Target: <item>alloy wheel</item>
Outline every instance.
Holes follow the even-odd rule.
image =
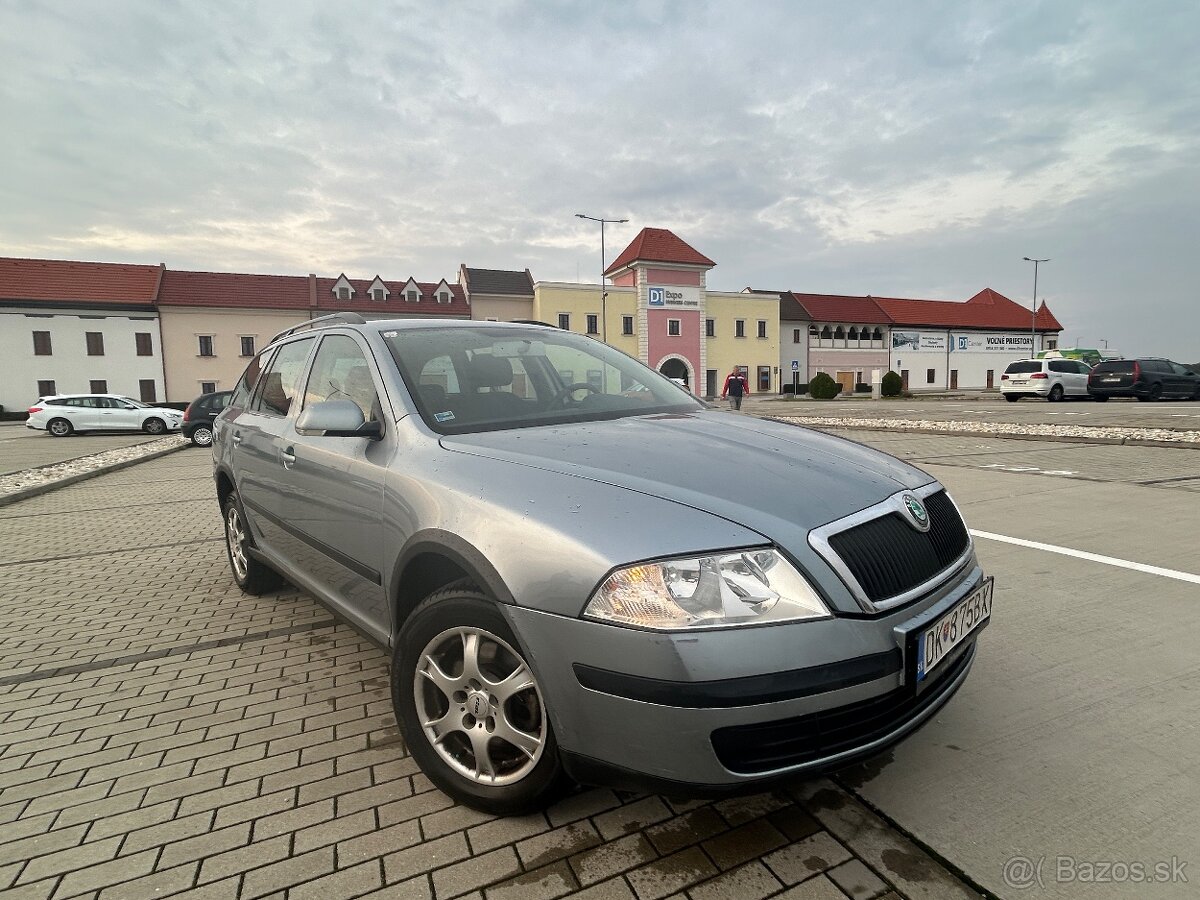
[[[248,576],[249,568],[245,545],[246,538],[245,529],[236,505],[231,503],[228,508],[226,516],[226,537],[230,558],[236,577],[243,582]]]
[[[513,784],[531,773],[541,757],[546,743],[547,729],[543,702],[536,681],[524,660],[508,643],[483,628],[457,627],[438,634],[426,646],[417,661],[413,688],[417,713],[422,728],[433,749],[452,770],[479,784],[490,786]]]

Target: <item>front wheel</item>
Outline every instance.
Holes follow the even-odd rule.
[[[152,435],[159,435],[164,433],[167,429],[165,422],[158,418],[152,417],[145,420],[142,427],[145,432]]]
[[[55,437],[65,437],[70,435],[73,430],[71,423],[65,419],[59,418],[51,420],[47,425],[47,430],[49,434]]]
[[[257,596],[278,587],[281,581],[280,576],[268,566],[254,558],[250,551],[253,543],[236,491],[231,491],[224,501],[223,515],[227,554],[235,581],[244,593]]]
[[[397,721],[410,751],[427,776],[445,793],[472,807],[498,815],[516,815],[546,806],[558,793],[565,779],[541,689],[517,642],[494,601],[462,584],[440,591],[423,600],[406,621],[396,645],[392,667],[392,695]]]
[[[203,447],[207,447],[211,446],[213,438],[211,428],[204,426],[200,426],[195,429],[191,436],[192,443],[196,446]]]

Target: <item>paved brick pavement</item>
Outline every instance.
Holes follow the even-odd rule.
[[[0,509],[0,894],[12,900],[180,897],[208,900],[385,898],[531,900],[572,895],[590,900],[634,900],[786,897],[790,900],[976,896],[832,782],[798,783],[753,796],[704,803],[590,788],[534,815],[500,820],[456,805],[421,774],[398,737],[389,702],[386,655],[296,589],[249,599],[229,579],[206,454],[183,452]]]

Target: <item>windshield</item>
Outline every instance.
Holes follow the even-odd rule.
[[[386,330],[381,333],[427,425],[441,433],[458,433],[565,423],[664,412],[694,412],[706,408],[694,396],[630,357],[594,339],[551,328],[531,327],[457,327]]]

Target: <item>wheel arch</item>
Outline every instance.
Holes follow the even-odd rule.
[[[467,541],[456,534],[439,529],[430,529],[414,535],[404,547],[394,566],[389,587],[389,600],[393,615],[393,635],[398,634],[411,612],[425,597],[455,582],[467,581],[500,603],[515,604],[515,599],[507,585],[485,555]]]

